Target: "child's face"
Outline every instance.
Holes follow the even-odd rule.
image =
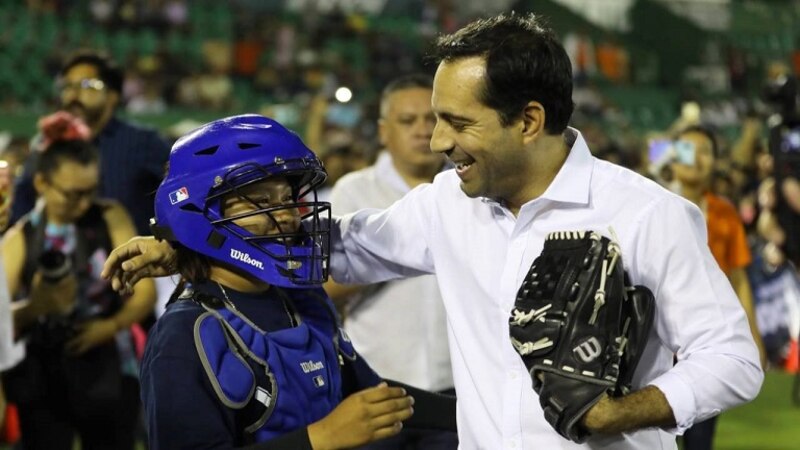
[[[256,236],[262,236],[296,232],[300,225],[300,213],[298,208],[287,208],[266,212],[255,212],[262,209],[291,204],[295,202],[290,184],[283,178],[276,178],[255,183],[239,189],[238,193],[231,193],[223,199],[222,209],[226,218],[240,217],[232,222]]]

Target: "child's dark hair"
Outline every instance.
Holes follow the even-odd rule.
[[[97,150],[93,144],[89,142],[81,140],[59,140],[51,143],[46,150],[40,153],[35,172],[43,174],[45,178],[49,180],[54,172],[65,162],[69,161],[77,163],[83,166],[89,165],[98,161],[99,157]]]

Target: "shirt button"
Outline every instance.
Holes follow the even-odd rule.
[[[512,380],[516,380],[518,378],[518,374],[517,371],[513,371],[510,373],[510,377]]]
[[[509,443],[509,447],[512,448],[512,449],[517,447],[516,441],[510,441]]]

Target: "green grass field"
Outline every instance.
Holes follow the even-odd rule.
[[[800,408],[792,403],[792,391],[793,375],[777,372],[768,372],[760,394],[753,402],[726,412],[720,417],[714,446],[715,450],[800,450]]]

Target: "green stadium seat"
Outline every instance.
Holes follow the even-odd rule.
[[[118,61],[124,62],[136,47],[136,42],[132,33],[126,29],[119,30],[108,35],[109,45],[113,56]]]
[[[156,53],[159,45],[159,38],[152,29],[143,29],[136,35],[136,46],[139,53],[143,55],[151,55]]]

